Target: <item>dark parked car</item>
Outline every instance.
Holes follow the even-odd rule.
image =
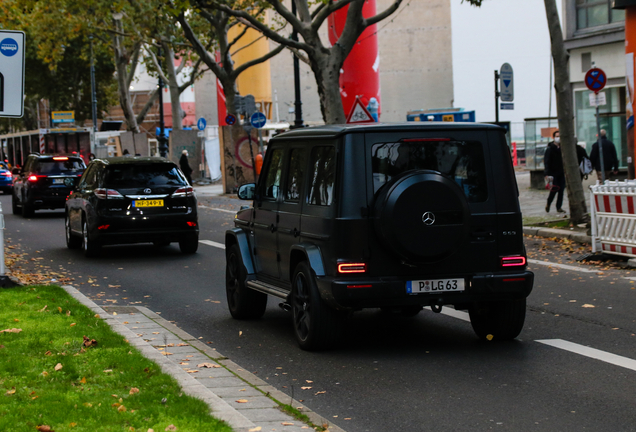
[[[197,213],[197,201],[194,191],[177,165],[163,158],[155,157],[117,157],[92,160],[78,186],[73,190],[66,203],[65,229],[67,246],[72,249],[82,247],[85,256],[95,256],[102,245],[125,244],[151,242],[158,246],[165,246],[178,241],[182,253],[191,254],[197,252],[199,231]]]
[[[0,189],[6,194],[12,193],[13,189],[13,175],[6,162],[0,161]]]
[[[226,232],[226,289],[230,313],[237,319],[259,318],[264,314],[268,295],[282,299],[281,307],[292,312],[295,335],[301,349],[325,348],[337,341],[349,312],[367,308],[380,308],[389,313],[414,316],[426,305],[438,313],[445,305],[468,311],[474,331],[482,339],[508,340],[517,337],[524,325],[527,297],[532,290],[534,274],[527,270],[517,186],[503,128],[471,123],[412,123],[391,125],[329,126],[295,130],[278,135],[270,141],[258,184],[242,185],[238,197],[253,200],[253,207],[238,211],[234,228]]]
[[[46,209],[59,209],[64,208],[67,197],[82,175],[86,167],[81,157],[69,155],[50,155],[30,154],[25,161],[24,166],[15,177],[13,184],[12,205],[13,214],[21,214],[25,217],[32,217],[35,210]]]

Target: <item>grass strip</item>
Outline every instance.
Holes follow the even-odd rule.
[[[147,431],[152,428],[155,432],[167,430],[185,431],[230,432],[231,428],[225,423],[211,416],[207,405],[202,401],[183,394],[177,382],[170,376],[162,373],[158,365],[144,357],[120,335],[111,330],[108,324],[57,286],[28,286],[0,290],[0,431],[34,431],[43,426],[49,426],[51,431]],[[88,344],[93,338],[97,344]]]

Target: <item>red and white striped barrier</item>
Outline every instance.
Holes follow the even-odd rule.
[[[591,217],[592,221],[592,248],[593,252],[601,251],[611,254],[636,257],[636,181],[631,180],[627,181],[607,181],[603,184],[590,185],[590,195],[592,207]]]

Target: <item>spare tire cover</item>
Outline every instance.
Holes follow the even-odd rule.
[[[374,223],[381,242],[394,253],[409,261],[416,262],[429,262],[446,258],[462,247],[468,237],[470,212],[467,200],[461,188],[453,181],[435,171],[419,170],[404,174],[383,186],[376,199],[374,209]]]

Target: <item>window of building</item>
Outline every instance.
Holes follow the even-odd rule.
[[[577,29],[585,29],[623,21],[625,20],[625,11],[612,9],[613,0],[576,0],[577,22]]]

